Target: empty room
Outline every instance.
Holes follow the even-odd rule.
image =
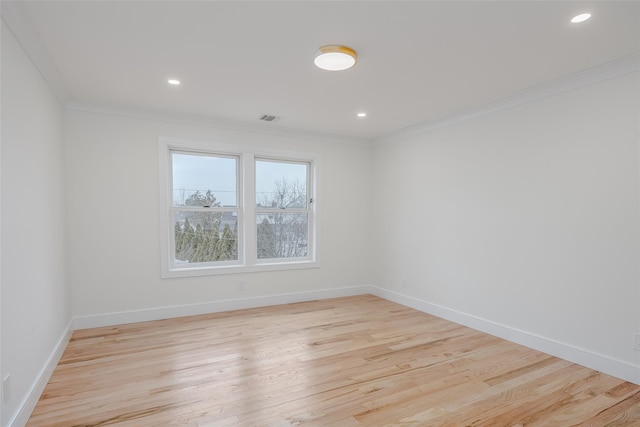
[[[1,1],[0,332],[1,426],[270,426],[640,426],[640,2],[518,1]]]

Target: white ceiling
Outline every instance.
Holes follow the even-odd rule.
[[[29,1],[18,4],[25,21],[33,28],[50,64],[40,67],[46,78],[59,84],[53,86],[64,104],[71,106],[121,108],[211,117],[218,120],[366,139],[384,136],[417,124],[439,120],[457,112],[487,104],[527,88],[640,52],[640,2],[515,1],[509,2],[409,1],[228,2],[146,1]],[[354,48],[360,56],[355,68],[341,72],[320,71],[313,64],[313,52],[325,44],[343,44]],[[570,24],[570,18],[586,10],[594,16],[583,24]],[[282,116],[279,121],[269,124],[256,120],[263,114]],[[179,78],[184,84],[171,88],[166,82],[169,77]],[[365,120],[355,117],[360,110],[369,113]]]

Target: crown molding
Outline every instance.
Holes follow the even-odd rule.
[[[556,95],[640,70],[640,53],[629,56],[586,69],[557,79],[541,83],[516,92],[510,96],[479,106],[462,110],[440,119],[419,123],[377,138],[373,139],[373,145],[383,145],[424,133],[470,119]]]
[[[28,14],[23,3],[19,1],[2,1],[2,5],[0,12],[3,21],[7,26],[42,77],[47,83],[58,100],[61,105],[65,104],[69,98],[69,94],[68,89],[55,62],[46,49],[35,28],[29,19]]]
[[[325,133],[309,131],[283,127],[274,127],[278,125],[259,123],[255,124],[239,120],[225,119],[209,116],[187,113],[118,106],[110,106],[70,102],[64,105],[65,110],[82,112],[141,120],[155,121],[181,125],[206,127],[230,131],[268,135],[282,138],[308,140],[324,143],[346,144],[360,146],[370,146],[371,140]]]
[[[132,107],[108,106],[78,103],[72,102],[68,88],[57,65],[46,49],[36,29],[29,19],[27,11],[22,1],[2,1],[0,9],[1,19],[11,32],[63,107],[70,111],[83,111],[99,114],[196,126],[200,126],[235,131],[250,132],[287,138],[295,138],[330,143],[357,145],[369,145],[371,140],[281,127],[272,127],[268,125],[223,119],[194,114],[131,108]]]
[[[174,123],[209,127],[237,131],[252,132],[276,136],[353,145],[383,145],[463,121],[548,97],[640,70],[640,53],[621,58],[518,91],[507,97],[482,105],[461,110],[442,118],[415,124],[393,132],[373,138],[360,138],[281,127],[268,127],[247,122],[228,120],[193,114],[106,106],[71,103],[69,90],[57,65],[46,49],[37,31],[28,18],[28,13],[22,1],[1,1],[0,14],[2,21],[8,27],[61,104],[68,110],[83,111],[109,115]]]

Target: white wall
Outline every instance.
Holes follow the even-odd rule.
[[[472,317],[476,317],[604,356],[611,360],[639,366],[639,353],[632,350],[633,333],[640,330],[639,239],[639,157],[640,95],[638,72],[377,146],[374,152],[374,224],[388,224],[376,227],[379,242],[373,258],[375,285]],[[400,285],[403,278],[409,279],[407,289]]]
[[[1,304],[2,378],[11,374],[11,398],[2,407],[2,425],[6,425],[15,415],[39,378],[41,371],[67,329],[71,319],[70,290],[67,280],[64,173],[63,168],[63,109],[3,21],[1,30],[2,90],[2,156],[1,160],[2,238]]]
[[[369,283],[369,222],[370,150],[367,145],[325,140],[308,137],[278,136],[257,132],[226,130],[218,128],[79,111],[66,111],[65,116],[69,203],[68,207],[71,274],[73,294],[73,312],[77,317],[191,304],[363,285]],[[171,279],[160,279],[160,261],[158,136],[232,144],[258,146],[289,150],[300,150],[319,154],[321,161],[321,188],[320,203],[322,226],[321,268],[313,269]],[[245,291],[238,291],[237,280],[245,281]]]
[[[640,331],[639,239],[640,197],[639,172],[639,75],[635,73],[385,144],[372,150],[369,146],[308,136],[298,137],[70,110],[64,111],[3,22],[2,27],[2,166],[1,176],[2,224],[1,373],[12,377],[12,398],[2,406],[2,426],[12,418],[33,387],[73,316],[84,317],[106,314],[355,286],[371,283],[470,316],[474,316],[639,367],[640,355],[631,349],[633,332]],[[321,155],[322,267],[315,269],[172,279],[160,279],[158,165],[158,136],[312,152]],[[237,280],[244,280],[245,290],[238,290]]]

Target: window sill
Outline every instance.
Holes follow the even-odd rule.
[[[319,268],[321,262],[306,260],[295,262],[284,262],[264,263],[251,266],[241,265],[232,265],[212,267],[204,267],[176,268],[163,271],[161,276],[163,279],[174,278],[192,277],[235,274],[252,273],[272,271],[298,270],[302,269]]]

